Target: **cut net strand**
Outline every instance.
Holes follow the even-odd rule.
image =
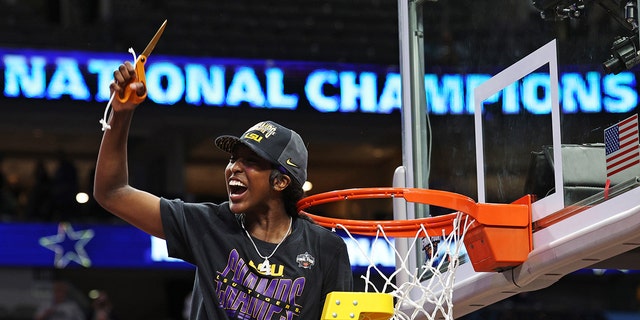
[[[102,131],[110,130],[111,128],[112,127],[108,124],[109,118],[109,112],[111,108],[111,104],[112,104],[115,97],[115,93],[116,92],[112,93],[108,102],[104,110],[103,116],[99,121],[102,127]],[[128,52],[132,54],[134,63],[138,63],[138,58],[133,48],[129,48]]]

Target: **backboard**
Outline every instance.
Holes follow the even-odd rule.
[[[454,314],[456,318],[520,293],[546,288],[568,274],[625,253],[640,246],[640,199],[639,178],[632,172],[621,177],[607,177],[603,130],[636,113],[637,97],[635,73],[623,70],[615,74],[599,71],[588,58],[566,50],[578,46],[572,41],[550,37],[544,42],[530,34],[540,45],[522,58],[505,61],[494,43],[477,45],[480,49],[450,70],[430,70],[428,57],[416,64],[415,55],[421,52],[411,40],[411,21],[424,15],[424,33],[442,28],[433,24],[442,22],[436,14],[411,14],[414,7],[408,6],[406,15],[400,12],[401,37],[406,45],[402,51],[404,85],[423,80],[414,76],[417,70],[426,70],[425,82],[402,90],[425,90],[425,105],[418,99],[408,99],[421,94],[406,92],[403,107],[405,161],[394,175],[393,185],[413,187],[428,175],[426,187],[465,194],[481,202],[510,202],[526,194],[534,194],[537,199],[532,205],[533,249],[523,265],[500,272],[475,272],[469,264],[462,264],[456,272],[453,294]],[[394,208],[394,219],[420,218],[422,213],[409,205],[398,202]],[[500,31],[488,25],[486,29],[487,35],[500,38]],[[501,61],[489,67],[480,63],[481,59]],[[405,241],[395,241],[399,251],[409,246]],[[461,42],[474,49],[475,43],[465,38]],[[428,3],[424,5],[441,9],[447,6]],[[476,24],[496,22],[477,18]],[[423,259],[419,255],[413,262],[418,266]],[[482,8],[477,14],[494,14]],[[413,111],[425,107],[425,113]],[[414,27],[421,29],[423,25],[418,22]],[[509,66],[497,68],[501,63]]]

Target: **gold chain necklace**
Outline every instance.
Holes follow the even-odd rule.
[[[244,222],[244,216],[243,214],[240,220],[242,228],[245,232],[252,244],[253,244],[254,248],[259,256],[264,259],[264,262],[258,266],[258,270],[263,274],[267,275],[271,275],[271,268],[270,263],[268,259],[271,258],[279,247],[284,241],[287,237],[291,231],[292,225],[292,217],[290,217],[290,221],[288,229],[284,236],[276,246],[270,255],[266,256],[261,254],[251,236],[245,227]]]

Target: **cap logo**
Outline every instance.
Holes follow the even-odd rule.
[[[291,158],[289,158],[286,160],[286,164],[296,168],[299,166],[297,165],[291,161]]]
[[[264,137],[256,133],[251,132],[244,134],[244,138],[246,138],[252,140],[253,140],[259,143],[263,138]]]
[[[277,127],[267,122],[260,122],[249,129],[247,132],[256,131],[260,132],[265,136],[263,137],[268,138],[272,135],[276,134]]]

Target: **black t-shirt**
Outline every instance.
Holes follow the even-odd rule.
[[[186,203],[180,200],[161,199],[162,221],[169,255],[197,266],[193,291],[191,319],[300,319],[304,320],[320,318],[326,294],[333,291],[351,291],[353,284],[351,269],[346,246],[341,237],[324,228],[304,219],[294,218],[291,232],[269,260],[271,275],[262,274],[257,267],[265,260],[259,256],[234,214],[230,211],[227,201],[221,204],[205,203]],[[276,244],[269,243],[253,238],[254,242],[262,255],[267,257],[276,248]]]

